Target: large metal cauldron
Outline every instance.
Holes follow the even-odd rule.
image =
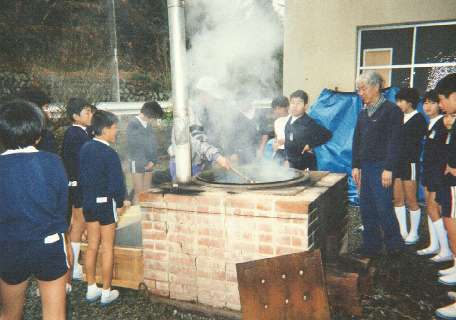
[[[278,188],[288,186],[293,186],[307,182],[310,178],[309,172],[268,164],[257,164],[259,165],[250,164],[236,167],[237,173],[219,168],[210,169],[202,172],[193,179],[196,184],[220,188],[226,188],[245,189],[250,190],[268,188]]]

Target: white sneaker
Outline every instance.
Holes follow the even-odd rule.
[[[446,269],[439,270],[438,273],[441,276],[443,276],[451,274],[456,273],[456,265],[455,265],[451,267]]]
[[[416,234],[409,233],[406,238],[405,240],[405,244],[408,245],[412,245],[417,243],[419,239],[419,236]]]
[[[447,285],[456,285],[456,273],[453,273],[451,274],[439,277],[438,282]]]
[[[456,303],[453,303],[453,304],[437,309],[435,313],[436,316],[445,319],[456,319]]]
[[[429,259],[432,261],[436,263],[446,262],[451,261],[454,259],[453,255],[450,253],[446,255],[440,253],[435,256]]]
[[[81,265],[77,263],[76,263],[73,268],[73,272],[72,277],[74,280],[83,280],[83,269]]]
[[[119,291],[117,290],[103,290],[103,293],[101,297],[101,305],[106,305],[110,304],[116,300],[119,296]],[[106,292],[108,293],[105,293]]]
[[[427,248],[419,250],[416,253],[421,256],[430,255],[434,255],[439,253],[439,247],[434,248],[430,247],[427,247]]]
[[[92,290],[92,288],[88,289],[86,295],[86,300],[89,302],[94,302],[99,298],[101,297],[102,293],[102,289],[98,287],[97,287]]]

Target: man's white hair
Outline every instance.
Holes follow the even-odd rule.
[[[357,87],[362,84],[373,87],[378,86],[380,90],[381,89],[383,88],[384,81],[382,77],[378,72],[371,70],[366,70],[357,77],[356,81],[356,85]]]

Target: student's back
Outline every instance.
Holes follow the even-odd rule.
[[[64,233],[67,228],[66,216],[67,212],[68,181],[61,161],[57,155],[46,152],[22,152],[20,153],[4,154],[0,156],[0,202],[2,206],[0,213],[0,241],[22,241],[43,239],[54,232]]]
[[[72,125],[65,131],[62,148],[62,156],[68,176],[70,181],[74,181],[78,180],[79,172],[79,155],[82,145],[86,142],[90,140],[89,135],[82,126]]]

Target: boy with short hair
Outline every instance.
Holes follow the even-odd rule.
[[[0,213],[0,299],[2,303],[0,319],[22,319],[24,299],[29,277],[33,275],[37,279],[41,295],[43,319],[65,319],[65,288],[68,265],[65,248],[64,234],[68,227],[66,219],[67,211],[68,182],[60,157],[51,153],[38,151],[35,146],[39,140],[45,121],[43,113],[34,105],[25,101],[13,101],[0,106],[0,135],[1,143],[7,150],[0,155],[0,202],[2,206]]]
[[[82,195],[79,183],[80,168],[79,165],[79,156],[80,150],[83,144],[90,140],[87,129],[90,124],[92,115],[90,105],[85,99],[79,98],[71,98],[67,105],[67,116],[71,119],[72,124],[65,132],[63,141],[62,150],[63,161],[66,169],[69,180],[69,204],[71,207],[71,224],[69,233],[73,255],[73,272],[72,277],[75,279],[82,279],[82,268],[78,261],[80,250],[80,246],[81,238],[85,228],[82,210]]]
[[[273,110],[274,115],[276,119],[274,122],[274,129],[275,139],[273,147],[274,151],[273,159],[281,164],[285,161],[285,127],[289,118],[289,101],[287,97],[283,96],[279,96],[272,100],[271,106]]]
[[[128,200],[124,203],[126,191],[120,159],[115,150],[111,148],[110,143],[115,143],[118,119],[113,113],[100,110],[95,112],[92,121],[92,126],[95,136],[92,140],[84,144],[80,153],[80,180],[83,198],[82,207],[87,226],[88,242],[85,263],[88,287],[86,295],[86,299],[91,303],[101,297],[101,304],[106,305],[116,300],[120,293],[116,290],[111,290],[113,267],[114,246],[116,223],[118,219],[117,210],[129,205]],[[102,270],[103,288],[98,288],[95,281],[95,273],[97,254],[100,241],[102,249]]]
[[[445,180],[440,192],[438,190],[437,195],[441,208],[441,214],[444,219],[445,226],[448,233],[448,237],[453,255],[456,257],[455,247],[456,249],[456,120],[456,73],[448,75],[439,81],[435,89],[439,97],[439,103],[442,110],[446,115],[443,122],[449,131],[446,143],[448,150],[448,159],[445,171]],[[456,284],[456,259],[455,266],[439,271],[440,277],[438,282],[448,285],[452,285]],[[439,308],[436,312],[437,316],[447,319],[456,319],[456,302],[445,307]]]
[[[156,145],[156,137],[151,125],[153,119],[162,119],[164,114],[159,104],[155,101],[145,102],[141,109],[140,114],[131,120],[128,124],[126,132],[127,134],[127,144],[128,156],[130,164],[130,170],[133,178],[134,198],[134,203],[137,202],[139,194],[146,189],[150,188],[152,179],[152,169],[157,162]]]

